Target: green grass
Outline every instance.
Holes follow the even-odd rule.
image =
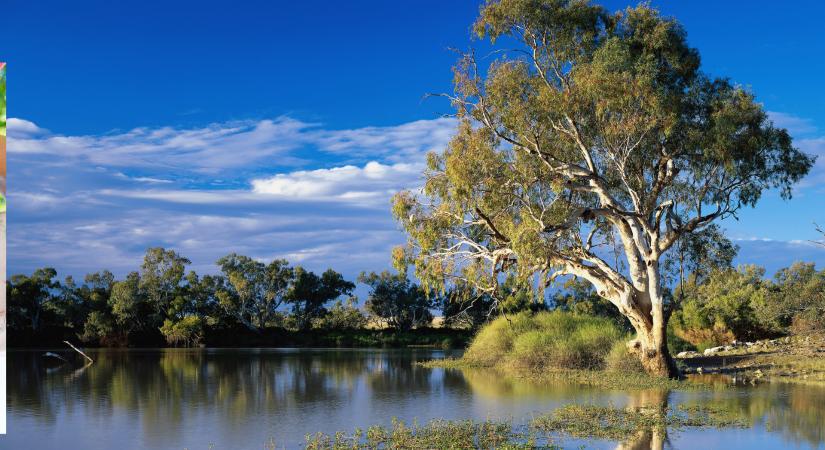
[[[613,322],[605,318],[581,315],[559,311],[551,311],[533,314],[525,313],[498,318],[480,330],[465,353],[464,360],[470,365],[490,367],[494,366],[533,370],[556,369],[601,369],[605,367],[605,358],[615,343],[624,340],[623,334]]]
[[[612,389],[691,389],[702,388],[701,384],[648,376],[636,357],[628,353],[626,343],[631,337],[623,334],[610,319],[556,311],[533,314],[523,313],[506,317],[500,317],[483,327],[475,337],[462,358],[458,359],[449,358],[418,363],[424,367],[455,369],[475,369],[482,368],[496,370],[501,377],[514,378],[521,382],[539,383],[558,382]]]

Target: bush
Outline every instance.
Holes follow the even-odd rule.
[[[500,317],[481,329],[465,354],[465,359],[472,364],[491,366],[503,364],[522,369],[540,370],[549,368],[568,369],[604,369],[607,354],[616,342],[622,341],[622,334],[618,327],[610,319],[582,315],[559,311],[532,313],[525,312],[514,316]]]
[[[700,348],[713,345],[728,344],[735,340],[749,340],[763,338],[776,333],[772,325],[760,319],[757,311],[769,293],[769,284],[763,281],[764,269],[754,266],[742,266],[736,270],[728,269],[712,272],[706,282],[691,286],[682,293],[683,298],[680,310],[675,312],[671,319],[675,335]]]

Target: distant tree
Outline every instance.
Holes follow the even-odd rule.
[[[313,319],[311,327],[324,330],[352,330],[365,328],[368,322],[368,318],[364,313],[357,305],[358,299],[355,297],[350,297],[344,301],[338,300],[321,316]]]
[[[112,288],[115,282],[115,277],[110,271],[104,270],[99,272],[87,274],[84,278],[84,284],[79,289],[86,315],[82,327],[78,327],[80,339],[85,342],[96,342],[104,345],[117,343],[126,344],[120,339],[124,338],[116,332],[115,322],[110,303]]]
[[[753,265],[745,265],[735,269],[723,269],[712,272],[704,282],[688,288],[680,310],[675,312],[673,316],[674,325],[677,335],[695,345],[709,345],[726,344],[735,339],[746,340],[767,337],[780,331],[759,318],[758,311],[765,307],[771,284],[763,279],[765,272],[764,268]],[[692,278],[690,284],[695,282]]]
[[[222,320],[230,318],[221,307],[218,297],[218,291],[225,289],[225,279],[221,276],[206,275],[199,277],[194,271],[190,271],[185,278],[186,282],[186,288],[185,295],[187,300],[186,307],[183,312],[186,314],[193,314],[204,318],[206,325],[219,325]]]
[[[711,224],[702,229],[684,234],[678,239],[673,249],[675,254],[674,261],[678,267],[679,288],[684,290],[684,282],[688,274],[696,278],[696,283],[702,284],[712,271],[733,268],[733,261],[738,253],[739,247],[726,237],[721,227],[717,224]]]
[[[55,291],[60,285],[56,279],[57,273],[54,268],[47,267],[35,270],[31,276],[21,275],[13,275],[7,284],[8,314],[8,325],[11,330],[28,328],[34,332],[38,332],[44,324],[44,317],[49,313],[49,305],[55,299]]]
[[[475,290],[470,284],[457,284],[444,294],[436,297],[437,307],[441,310],[445,326],[460,327],[475,329],[479,327],[490,318],[496,316],[499,312],[495,298],[486,293]]]
[[[426,291],[419,286],[409,281],[405,274],[395,274],[385,271],[378,274],[374,272],[368,274],[364,272],[358,278],[359,282],[369,285],[371,289],[366,304],[366,308],[370,313],[387,322],[390,327],[400,330],[408,330],[414,327],[427,325],[432,321],[432,314],[429,309],[433,306],[431,298]]]
[[[56,317],[57,325],[61,325],[68,328],[79,329],[82,325],[88,313],[83,296],[81,287],[77,285],[72,276],[67,276],[56,288],[56,293],[49,305]]]
[[[253,331],[260,332],[277,313],[277,309],[286,301],[286,297],[294,279],[294,273],[285,260],[274,260],[268,264],[256,261],[249,257],[232,253],[218,260],[217,263],[220,267],[226,282],[222,284],[216,284],[216,294],[218,302],[225,312],[236,319],[243,325]]]
[[[155,310],[155,306],[151,304],[141,287],[141,280],[139,272],[130,272],[124,280],[115,282],[112,286],[109,302],[117,328],[126,336],[135,331],[145,329],[151,326],[154,322],[153,317]],[[100,316],[99,321],[103,322],[104,318]]]
[[[139,280],[139,288],[145,296],[146,300],[152,308],[151,326],[158,326],[175,311],[171,309],[173,300],[178,295],[185,272],[185,266],[191,263],[188,259],[181,256],[172,250],[157,247],[147,249],[141,268]]]
[[[756,310],[757,316],[765,323],[769,323],[781,331],[802,334],[814,331],[825,331],[825,269],[817,271],[814,263],[797,262],[789,267],[779,270],[775,275],[772,288],[765,300]]]
[[[350,295],[355,287],[353,283],[345,280],[341,274],[331,269],[326,270],[321,276],[297,266],[294,271],[294,280],[286,300],[292,305],[292,313],[299,331],[310,328],[312,320],[326,313],[325,304],[344,295]]]
[[[525,280],[541,278],[534,286],[544,286],[567,274],[587,280],[631,322],[637,335],[628,346],[651,375],[674,376],[678,373],[667,346],[666,287],[662,277],[662,258],[681,237],[756,204],[764,191],[776,188],[784,199],[790,197],[793,185],[811,170],[814,159],[793,147],[789,132],[775,126],[753,94],[723,78],[712,78],[701,71],[699,52],[688,45],[684,27],[645,4],[612,14],[599,6],[572,0],[502,0],[485,2],[473,30],[501,50],[488,68],[480,68],[472,52],[461,57],[454,71],[454,94],[446,94],[455,107],[460,126],[445,151],[429,156],[423,195],[403,191],[395,196],[393,212],[410,236],[400,265],[415,264],[417,278],[429,288],[440,290],[456,280],[475,283],[477,288],[492,294],[503,277],[510,274]],[[608,258],[614,248],[619,257]]]

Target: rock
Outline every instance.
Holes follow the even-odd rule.
[[[703,372],[703,368],[701,367],[697,367],[696,370],[696,372],[701,374]]]
[[[720,351],[724,350],[724,346],[717,346],[719,347],[714,347],[706,349],[703,353],[706,356],[714,354],[719,352]]]
[[[698,353],[694,351],[682,351],[677,354],[676,357],[681,359],[684,358],[691,358],[699,355],[698,354]]]

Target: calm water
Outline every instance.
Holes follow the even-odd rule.
[[[42,357],[43,351],[15,351],[8,353],[8,435],[0,438],[0,448],[17,449],[262,449],[271,441],[279,448],[299,448],[307,433],[330,432],[375,424],[389,424],[392,417],[423,422],[433,418],[513,419],[518,422],[570,402],[626,405],[697,403],[723,404],[737,408],[752,426],[743,430],[700,429],[669,433],[663,447],[680,449],[703,448],[745,449],[758,448],[825,448],[825,388],[775,383],[757,386],[694,392],[617,392],[569,387],[531,385],[506,379],[490,372],[429,369],[414,366],[415,361],[445,356],[444,352],[425,350],[293,350],[285,349],[207,350],[106,350],[88,352],[97,362],[85,368],[73,355],[61,351],[73,364],[57,366],[57,360]],[[643,442],[561,441],[565,446],[607,448],[651,448],[642,437]]]

